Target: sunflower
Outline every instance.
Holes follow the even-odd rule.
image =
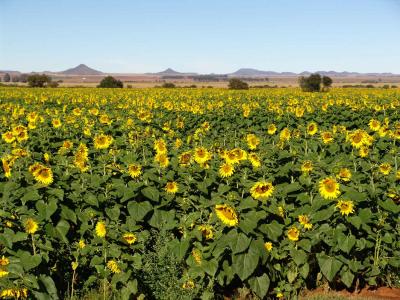
[[[158,153],[167,153],[167,149],[165,141],[163,139],[159,139],[154,142],[154,150]]]
[[[124,236],[123,237],[124,241],[130,245],[134,243],[137,239],[136,235],[132,233],[126,233],[122,235]]]
[[[52,124],[54,128],[58,128],[62,126],[62,124],[60,120],[61,119],[53,119],[52,122]]]
[[[268,252],[272,250],[273,246],[271,242],[265,242],[264,245],[264,247]]]
[[[40,167],[37,171],[33,173],[35,180],[45,185],[50,185],[53,181],[53,173],[51,169],[47,167],[43,166],[40,166]]]
[[[113,260],[109,260],[107,263],[107,268],[110,269],[111,272],[117,274],[121,272],[121,271],[117,263]]]
[[[237,158],[239,161],[246,160],[247,158],[247,152],[245,150],[238,148],[234,148],[236,149],[231,150]]]
[[[179,155],[179,164],[182,166],[186,166],[190,165],[190,164],[192,161],[192,155],[190,151],[186,151]]]
[[[390,172],[392,168],[392,166],[388,163],[384,163],[379,166],[379,171],[384,175],[388,175]]]
[[[198,229],[202,234],[203,236],[206,240],[213,239],[214,236],[213,231],[213,227],[210,225],[206,225],[206,224],[204,225],[200,225],[199,224]]]
[[[202,261],[202,255],[199,249],[195,248],[192,251],[192,255],[195,261],[198,265],[201,265]]]
[[[105,237],[107,232],[105,223],[102,221],[98,221],[95,227],[95,229],[96,235],[101,238],[104,238]]]
[[[0,259],[0,266],[5,266],[9,264],[9,259],[7,258],[3,255]]]
[[[169,160],[168,156],[164,153],[158,153],[155,157],[155,161],[159,163],[158,164],[163,168],[166,168],[169,164]]]
[[[80,239],[78,243],[78,247],[81,249],[85,248],[86,246],[86,244],[84,240],[82,239]]]
[[[224,158],[227,164],[231,164],[232,165],[236,164],[240,162],[240,160],[236,152],[232,150],[230,150],[223,154],[223,158]]]
[[[396,172],[396,180],[400,180],[400,170]]]
[[[251,187],[250,192],[253,198],[261,200],[265,200],[269,198],[272,194],[274,190],[272,183],[268,182],[261,181],[254,184],[252,188]]]
[[[97,135],[94,139],[94,145],[95,149],[106,149],[112,144],[113,140],[112,136],[101,134],[99,135]]]
[[[7,276],[9,273],[9,272],[2,269],[0,269],[0,278]]]
[[[183,289],[193,289],[195,286],[195,282],[194,284],[193,280],[189,280],[185,282],[184,282],[182,286]]]
[[[312,136],[316,134],[318,131],[318,125],[314,122],[310,122],[307,126],[307,133]]]
[[[290,228],[287,233],[288,238],[292,241],[297,241],[299,240],[299,236],[300,232],[297,228],[293,226],[293,227]]]
[[[238,223],[238,218],[236,213],[234,209],[231,207],[225,204],[220,204],[222,205],[216,205],[215,208],[216,214],[219,219],[226,225],[232,227],[232,226],[236,226]]]
[[[3,158],[1,159],[2,163],[2,167],[6,178],[10,178],[11,176],[11,168],[9,162],[7,158]]]
[[[251,163],[253,168],[255,168],[255,169],[260,167],[261,166],[261,162],[259,156],[255,153],[250,153],[248,156],[248,158],[250,162]]]
[[[25,232],[29,234],[34,234],[38,229],[38,224],[34,219],[30,218],[28,218],[25,222],[24,227],[25,225]]]
[[[246,139],[249,149],[254,150],[255,150],[260,143],[260,139],[254,134],[248,134],[246,137]]]
[[[349,200],[347,201],[343,200],[339,200],[337,204],[336,203],[336,208],[338,208],[339,209],[341,214],[344,215],[348,215],[352,213],[354,213],[354,204],[353,202]]]
[[[142,173],[142,169],[141,165],[137,164],[130,164],[128,167],[128,171],[129,175],[133,178],[135,178],[139,177]]]
[[[267,127],[267,131],[269,135],[273,135],[277,130],[277,128],[275,124],[269,124]]]
[[[369,123],[369,126],[371,130],[375,131],[379,131],[380,127],[381,129],[381,124],[378,120],[372,119],[371,119]]]
[[[348,135],[348,140],[350,141],[351,145],[357,149],[358,149],[364,145],[368,144],[368,140],[367,135],[363,130],[358,129]]]
[[[313,166],[311,161],[307,160],[308,161],[304,161],[301,167],[301,171],[304,173],[308,173],[312,171],[313,170]]]
[[[291,136],[291,133],[289,129],[285,127],[280,133],[280,140],[282,141],[286,141],[290,140]]]
[[[351,171],[347,168],[341,168],[336,176],[339,179],[346,182],[350,181],[350,180],[352,176]]]
[[[326,199],[334,199],[338,197],[340,193],[339,189],[339,185],[334,178],[327,177],[329,178],[322,179],[319,183],[319,191],[322,197]]]
[[[165,191],[169,194],[176,194],[174,193],[178,192],[178,184],[174,181],[170,182],[168,182],[165,187]]]
[[[205,148],[203,147],[199,147],[195,149],[194,158],[195,161],[199,164],[204,164],[211,159],[211,155],[209,151]]]
[[[234,168],[231,164],[225,163],[221,165],[219,169],[219,175],[224,178],[226,178],[232,176],[234,172]]]
[[[2,139],[7,143],[11,143],[15,141],[15,138],[12,132],[10,131],[8,131],[2,134]]]
[[[363,146],[359,149],[359,153],[360,157],[364,157],[363,158],[368,156],[369,150],[369,148],[365,146]]]
[[[312,229],[313,225],[312,225],[308,216],[306,215],[299,215],[298,217],[298,221],[299,221],[301,225],[303,225],[305,229]]]
[[[321,133],[321,138],[324,144],[327,144],[332,142],[333,140],[333,136],[331,132],[327,131]]]

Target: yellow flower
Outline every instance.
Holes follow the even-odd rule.
[[[340,194],[339,188],[339,184],[337,183],[335,179],[331,178],[327,177],[329,178],[322,179],[319,183],[319,191],[322,197],[326,199],[333,199],[337,198]]]
[[[169,160],[168,156],[164,153],[158,153],[155,157],[155,161],[159,163],[159,164],[162,168],[166,168],[169,164]]]
[[[299,230],[295,227],[292,227],[288,230],[287,234],[288,238],[293,241],[298,241],[299,239],[299,234],[300,234]]]
[[[167,153],[167,149],[165,141],[163,139],[159,139],[154,142],[154,149],[158,154]]]
[[[0,266],[5,266],[9,264],[9,259],[7,258],[3,255],[1,259],[0,257]]]
[[[352,146],[358,149],[364,145],[369,144],[368,139],[367,135],[368,135],[365,131],[358,129],[352,133],[348,134],[348,139],[351,143]]]
[[[174,194],[179,191],[177,190],[179,189],[178,184],[174,181],[172,182],[168,182],[165,187],[165,191],[169,194]]]
[[[333,141],[333,137],[332,133],[331,133],[327,131],[321,133],[321,137],[324,144],[327,144],[332,142]]]
[[[340,209],[340,213],[343,215],[348,215],[352,213],[354,213],[354,205],[352,201],[339,200],[337,204],[336,203],[336,208]]]
[[[99,223],[98,221],[95,227],[96,235],[101,238],[104,238],[105,237],[107,232],[105,223],[103,221],[99,221]]]
[[[209,151],[205,148],[203,147],[199,147],[195,149],[194,158],[195,161],[199,164],[204,164],[211,159],[211,155]]]
[[[189,280],[185,282],[182,286],[183,289],[193,289],[195,287],[195,283],[191,280]]]
[[[246,138],[249,149],[253,150],[256,149],[260,142],[259,138],[256,135],[252,134],[248,134]]]
[[[131,233],[126,233],[123,235],[123,239],[126,240],[124,241],[130,245],[134,243],[137,239],[135,234]]]
[[[238,224],[238,218],[236,213],[234,209],[231,207],[225,204],[220,204],[222,205],[215,205],[215,209],[217,217],[226,225],[230,227],[235,226]]]
[[[313,169],[313,167],[312,162],[307,160],[308,161],[304,161],[301,167],[301,171],[305,173],[308,173],[312,171]]]
[[[45,185],[50,185],[53,181],[53,174],[51,169],[47,167],[43,166],[40,166],[40,167],[37,171],[33,173],[35,180]]]
[[[280,133],[280,140],[282,141],[286,141],[290,140],[291,136],[291,133],[289,129],[288,128],[284,128]]]
[[[310,222],[310,220],[308,216],[306,215],[299,215],[298,218],[298,220],[302,226],[306,229],[312,229],[313,225]]]
[[[269,124],[267,128],[267,131],[269,135],[273,135],[276,131],[277,129],[275,125],[276,124]]]
[[[375,131],[379,131],[379,130],[381,127],[381,125],[379,121],[374,119],[371,119],[369,123],[369,126],[371,130]]]
[[[52,122],[52,124],[54,128],[58,128],[62,126],[62,124],[60,120],[58,119],[53,119]]]
[[[7,159],[5,158],[3,158],[1,159],[2,163],[2,167],[6,178],[10,178],[11,176],[11,170],[10,165]]]
[[[368,156],[369,151],[368,147],[364,146],[362,146],[359,150],[359,154],[361,157],[365,157]]]
[[[202,257],[201,253],[199,249],[194,248],[192,251],[192,255],[194,259],[198,265],[201,265],[202,261]]]
[[[312,136],[316,134],[318,130],[318,125],[314,122],[310,122],[307,126],[307,133]]]
[[[8,271],[1,269],[0,270],[0,278],[7,276],[9,273]]]
[[[259,157],[256,153],[250,153],[248,156],[248,158],[252,165],[255,169],[261,166],[261,161]]]
[[[261,181],[263,182],[258,182],[255,184],[253,186],[250,190],[250,192],[253,198],[261,200],[265,200],[267,199],[273,194],[274,188],[272,184],[273,183]]]
[[[107,263],[107,268],[111,270],[112,273],[116,273],[116,274],[121,272],[121,271],[117,263],[113,260],[109,260]]]
[[[234,172],[234,168],[231,164],[225,163],[221,165],[219,169],[219,175],[224,178],[226,178],[232,176]]]
[[[78,247],[81,249],[85,248],[86,246],[85,241],[82,239],[80,239],[78,243]]]
[[[392,166],[388,163],[384,163],[379,166],[379,171],[384,175],[388,175],[390,172],[392,168]]]
[[[188,166],[192,161],[192,155],[190,151],[186,151],[179,155],[179,164],[182,166]]]
[[[73,261],[75,262],[71,262],[72,271],[73,269],[74,271],[78,268],[79,264],[77,261]]]
[[[200,232],[201,232],[203,236],[206,240],[213,239],[213,227],[209,225],[199,225],[198,228]]]
[[[15,141],[15,138],[12,132],[10,131],[8,131],[2,134],[2,136],[3,140],[7,143],[11,143]]]
[[[267,251],[271,251],[273,247],[272,243],[270,242],[266,242],[265,241],[264,246]]]
[[[38,229],[38,223],[34,220],[32,218],[28,218],[25,222],[25,232],[29,234],[34,234]]]
[[[337,178],[342,180],[343,181],[347,182],[350,181],[350,180],[352,176],[351,171],[347,168],[342,168],[338,171],[340,172],[336,175]]]
[[[128,167],[128,171],[129,175],[133,178],[135,178],[139,177],[142,173],[142,169],[141,165],[137,164],[130,164]]]
[[[278,209],[278,215],[283,218],[285,215],[285,211],[283,207],[281,206],[279,206]]]
[[[113,138],[112,137],[108,135],[100,134],[101,135],[97,135],[94,139],[94,145],[95,149],[106,149],[112,144],[113,140]]]

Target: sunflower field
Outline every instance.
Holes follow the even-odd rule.
[[[0,223],[0,299],[78,299],[86,292],[97,288],[105,299],[218,299],[227,292],[246,287],[256,299],[295,299],[301,290],[327,285],[333,288],[355,289],[364,286],[398,285],[400,269],[400,113],[400,90],[333,89],[328,93],[303,93],[296,89],[253,89],[249,91],[231,91],[219,89],[111,89],[71,88],[50,89],[0,88]]]

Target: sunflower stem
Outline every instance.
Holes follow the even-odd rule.
[[[36,255],[36,249],[34,239],[33,234],[31,234],[32,246],[33,250],[33,254]]]

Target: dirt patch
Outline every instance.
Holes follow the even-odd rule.
[[[350,299],[354,299],[383,300],[400,300],[400,288],[391,288],[387,287],[371,288],[365,287],[361,291],[357,291],[351,292],[346,290],[338,291],[327,291],[323,288],[319,288],[314,290],[305,292],[300,299],[304,300],[319,296],[341,297],[345,297]]]

